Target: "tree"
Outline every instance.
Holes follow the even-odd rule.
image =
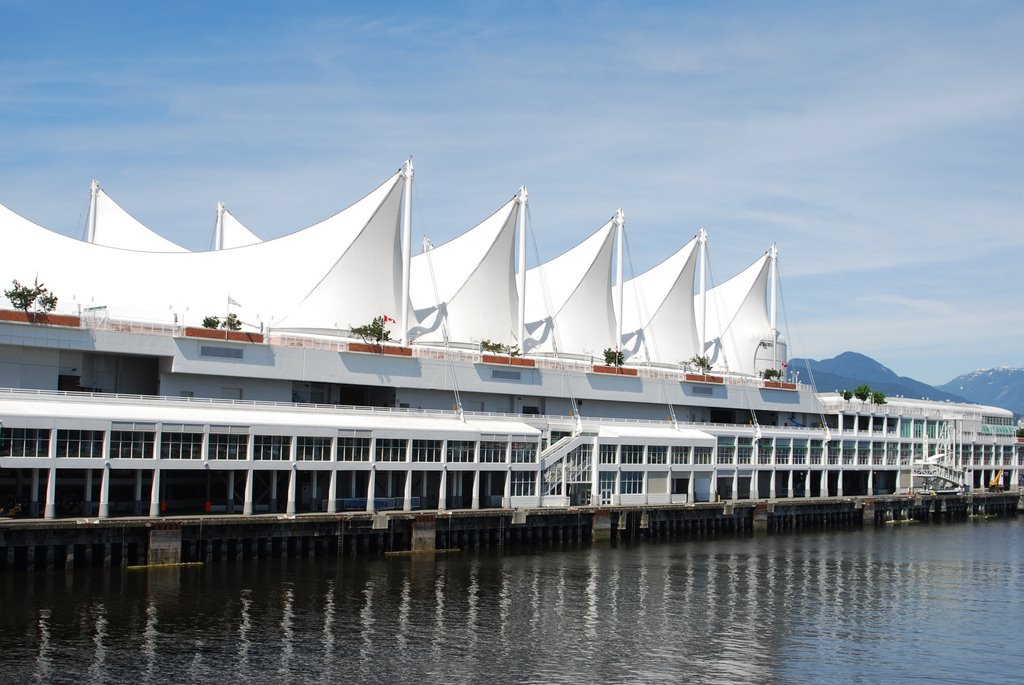
[[[383,315],[374,318],[370,324],[354,327],[350,326],[350,330],[353,335],[361,338],[364,342],[369,343],[373,342],[378,344],[387,341],[391,341],[390,332],[386,329],[386,323],[391,319]]]
[[[871,399],[873,404],[879,405],[886,404],[886,398],[885,394],[880,391],[873,391]]]
[[[222,327],[230,331],[239,331],[243,325],[235,313],[229,313],[225,319],[221,324]]]
[[[854,389],[853,394],[856,398],[862,401],[866,401],[872,396],[872,391],[868,385],[863,384]]]
[[[763,378],[768,381],[777,380],[781,379],[783,375],[783,371],[776,369],[765,369],[762,373]]]
[[[693,367],[700,372],[705,375],[711,370],[711,363],[709,358],[705,355],[695,355],[688,360],[687,364]]]
[[[512,357],[518,357],[521,353],[518,345],[507,345],[502,343],[494,342],[487,339],[481,341],[481,347],[483,351],[495,354],[503,354]]]
[[[621,367],[624,363],[624,354],[622,350],[616,350],[612,348],[608,348],[603,351],[604,361],[607,366]]]
[[[26,312],[33,308],[42,312],[52,312],[56,307],[59,299],[47,289],[44,284],[38,283],[31,287],[21,284],[17,279],[13,279],[11,289],[4,291],[4,296],[8,298],[14,308]]]
[[[846,402],[847,401],[851,400],[853,396],[853,392],[847,389],[843,389],[840,394]]]
[[[218,329],[221,325],[221,321],[219,317],[215,316],[206,316],[203,320],[202,325],[204,328],[211,329]]]

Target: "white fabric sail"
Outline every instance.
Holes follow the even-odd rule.
[[[409,333],[416,342],[443,342],[447,326],[448,341],[459,343],[478,342],[485,339],[510,345],[514,342],[518,308],[515,280],[515,236],[517,203],[515,197],[479,225],[448,242],[412,257],[410,298],[418,322]]]
[[[185,252],[186,249],[162,237],[141,223],[122,208],[103,189],[97,189],[95,208],[95,227],[92,243],[109,247],[130,250],[156,252]]]
[[[218,244],[214,245],[214,249],[229,249],[251,245],[261,242],[261,239],[253,233],[245,226],[232,214],[225,208],[221,215],[221,229]]]
[[[622,316],[622,349],[626,360],[643,363],[680,364],[698,354],[700,349],[694,313],[693,287],[698,253],[698,240],[694,238],[674,254],[646,272],[625,282],[622,301],[624,312]],[[613,289],[615,305],[618,303],[618,284]]]
[[[610,220],[580,244],[552,260],[528,270],[526,276],[526,322],[527,337],[523,352],[538,354],[557,353],[600,356],[605,348],[614,347],[615,317],[612,301],[611,271],[614,240],[614,222]]]
[[[311,227],[280,238],[230,250],[197,252],[139,252],[83,242],[43,229],[0,205],[0,281],[9,283],[13,277],[30,284],[38,277],[59,299],[58,311],[74,312],[80,308],[100,312],[110,317],[198,325],[206,315],[224,316],[229,310],[254,329],[266,322],[306,331],[334,331],[367,321],[384,311],[397,311],[397,230],[402,185],[397,172],[377,189],[343,211]],[[337,270],[349,274],[331,289]],[[369,237],[377,231],[387,235]]]
[[[767,252],[750,266],[729,280],[710,289],[706,293],[708,310],[707,314],[706,353],[715,369],[751,375],[756,373],[756,356],[763,341],[771,341],[771,326],[767,300],[770,271],[770,259]]]

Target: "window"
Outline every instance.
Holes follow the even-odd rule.
[[[602,464],[615,464],[616,462],[617,445],[601,444],[599,447],[599,462]]]
[[[504,463],[507,449],[507,443],[494,441],[480,441],[480,457],[479,461],[482,463]]]
[[[290,461],[291,439],[289,436],[279,436],[257,435],[254,438],[254,460]]]
[[[643,464],[643,445],[622,445],[620,455],[622,464]]]
[[[73,430],[57,429],[57,436],[56,457],[82,458],[103,458],[103,431]]]
[[[672,446],[671,451],[672,464],[690,464],[690,459],[691,447],[687,446]]]
[[[369,461],[370,445],[370,438],[366,437],[338,437],[338,461],[361,462]]]
[[[14,428],[5,428],[0,433],[0,456],[13,457],[49,457],[49,447],[50,429]]]
[[[714,449],[712,447],[698,446],[694,448],[694,464],[703,465],[711,464]]]
[[[788,464],[790,459],[791,443],[791,439],[776,438],[775,443],[775,458],[777,464]]]
[[[414,439],[412,442],[412,461],[417,462],[441,462],[443,440],[432,440]]]
[[[155,433],[151,431],[140,431],[112,430],[110,434],[110,455],[111,459],[144,458],[152,458],[154,454]]]
[[[658,446],[652,445],[648,447],[648,455],[647,464],[667,464],[667,456],[668,448],[665,446]]]
[[[325,437],[298,436],[296,446],[296,461],[330,461],[331,457],[331,438]]]
[[[376,441],[376,461],[383,462],[405,462],[407,439],[378,438]]]
[[[613,472],[601,472],[599,475],[599,484],[598,482],[600,504],[610,504],[615,493],[615,488],[616,474]]]
[[[635,494],[643,494],[643,472],[624,471],[621,473],[620,488],[620,494],[624,495]]]
[[[530,472],[525,472],[515,471],[511,473],[511,495],[520,497],[536,495],[536,477],[534,473]]]
[[[511,463],[533,463],[536,461],[537,449],[537,443],[525,441],[513,441],[511,444]]]
[[[202,452],[203,434],[187,432],[161,432],[160,459],[202,459]]]
[[[209,436],[209,442],[208,453],[209,459],[228,460],[245,460],[248,443],[248,436],[241,434],[215,434],[211,433]]]
[[[473,462],[476,444],[475,441],[453,441],[449,440],[447,444],[447,461],[451,463],[466,463]]]

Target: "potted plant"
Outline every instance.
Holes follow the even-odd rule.
[[[352,342],[348,343],[348,351],[355,352],[392,354],[400,356],[412,356],[412,348],[397,346],[386,346],[382,343],[391,341],[391,335],[386,325],[396,321],[387,315],[381,315],[374,318],[370,323],[358,326],[350,326],[351,334],[362,339],[362,343]]]
[[[494,342],[487,339],[480,342],[481,352],[481,363],[511,365],[515,366],[532,367],[536,366],[534,360],[520,358],[521,352],[517,345],[507,345],[502,343]]]
[[[699,373],[684,373],[685,380],[693,382],[715,383],[719,384],[724,383],[724,379],[719,376],[713,376],[709,375],[712,365],[709,357],[705,355],[695,355],[686,362],[687,368],[693,368]]]
[[[0,320],[28,323],[39,323],[77,327],[81,325],[79,316],[52,314],[58,303],[58,299],[56,295],[50,292],[46,286],[38,281],[32,286],[23,285],[17,279],[13,279],[11,288],[3,292],[16,311],[5,310],[0,312]]]
[[[187,337],[193,337],[209,339],[227,340],[239,342],[249,342],[260,343],[264,340],[262,334],[257,333],[241,332],[242,322],[235,313],[229,313],[224,319],[212,315],[204,317],[201,328],[195,327],[185,327],[184,332]]]
[[[764,379],[764,387],[774,389],[795,390],[797,384],[783,381],[783,372],[778,369],[771,368],[763,370],[762,375]]]
[[[592,370],[597,373],[605,373],[621,375],[637,376],[637,369],[633,368],[623,368],[625,359],[624,352],[620,349],[608,348],[603,351],[605,365],[593,365]]]

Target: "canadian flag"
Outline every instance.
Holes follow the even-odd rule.
[[[395,320],[386,314],[384,314],[383,317],[383,322],[386,323],[395,323]]]
[[[787,368],[788,366],[787,362],[784,361],[780,363],[783,369]]]

